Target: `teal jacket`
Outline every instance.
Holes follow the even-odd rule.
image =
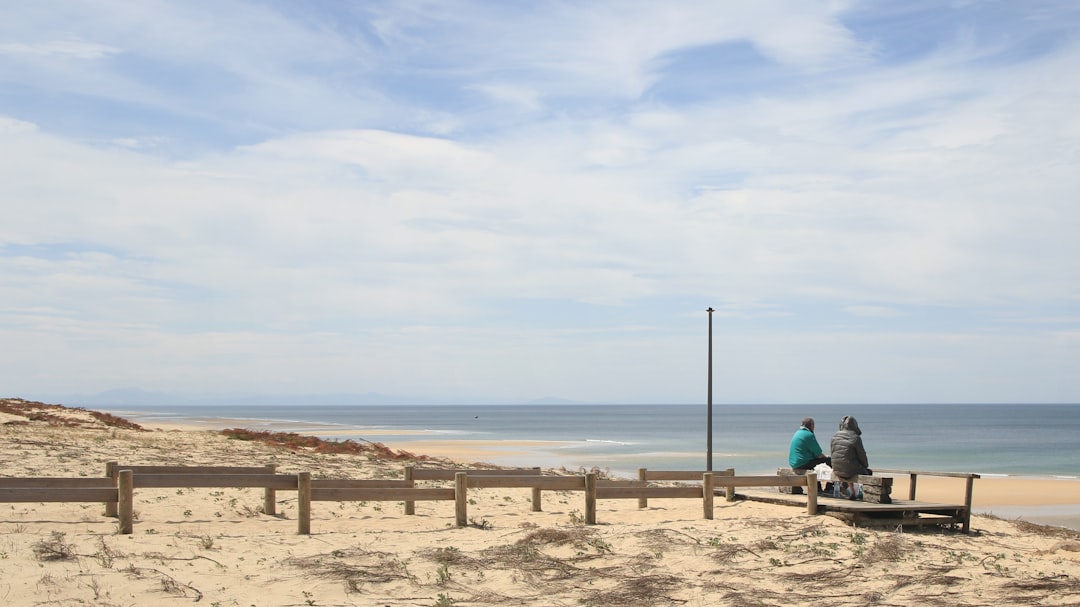
[[[800,427],[795,433],[792,438],[789,451],[789,463],[792,469],[802,469],[806,467],[810,461],[822,455],[823,451],[818,442],[813,432],[804,427]]]

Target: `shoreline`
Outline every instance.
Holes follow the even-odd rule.
[[[111,408],[101,410],[119,415],[148,427],[164,430],[222,430],[233,428],[316,435],[330,439],[370,436],[423,437],[386,444],[391,448],[420,453],[431,456],[469,461],[473,455],[482,454],[497,456],[503,453],[510,457],[518,456],[526,446],[555,449],[580,445],[578,441],[532,439],[448,438],[453,435],[433,430],[391,429],[251,417],[219,417],[197,416],[165,421],[158,417],[137,412]],[[1018,474],[982,473],[980,480],[1004,479],[1017,480],[1080,481],[1080,475],[1072,475],[1048,473]],[[534,453],[537,459],[547,458],[547,462],[533,463],[542,467],[559,468],[563,458],[558,454]],[[620,453],[599,455],[597,459],[606,459],[605,464],[619,460],[630,460],[643,454]],[[714,463],[716,470],[731,467],[721,454],[717,454]],[[636,466],[623,470],[623,475],[636,478]],[[749,474],[769,474],[764,470],[750,470]],[[920,488],[926,477],[919,477]],[[963,470],[948,470],[952,472],[967,472]],[[1080,505],[1080,493],[1076,502]],[[787,464],[777,461],[778,466]]]
[[[1080,479],[1051,476],[1025,476],[993,475],[976,479],[973,490],[972,513],[988,514],[1012,520],[1022,520],[1080,530]],[[561,441],[434,438],[435,434],[394,430],[395,435],[409,434],[422,435],[426,438],[387,444],[388,448],[459,462],[482,463],[510,466],[574,469],[562,465],[558,458],[539,451],[556,449],[568,443]],[[234,427],[252,426],[272,430],[286,425],[267,420],[199,417],[177,422],[153,421],[152,426],[163,431],[218,431]],[[965,486],[963,479],[921,475],[917,482],[917,498],[921,501],[963,503]],[[320,424],[289,423],[289,432],[303,427],[327,437],[359,434],[358,430]],[[908,475],[888,475],[894,478],[893,496],[905,498],[908,494]],[[636,478],[636,470],[619,472],[619,477]],[[377,432],[362,430],[365,435],[380,436]],[[720,460],[716,469],[724,469]]]

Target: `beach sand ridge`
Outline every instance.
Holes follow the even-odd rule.
[[[296,534],[296,493],[278,492],[278,516],[262,514],[260,489],[183,489],[137,489],[134,534],[118,536],[116,520],[102,516],[102,504],[0,503],[0,602],[10,606],[71,605],[121,606],[195,603],[214,606],[371,605],[792,605],[966,605],[1009,604],[1074,605],[1080,602],[1080,533],[981,516],[973,517],[971,535],[948,530],[905,531],[854,528],[830,516],[811,516],[794,507],[717,499],[714,520],[703,520],[700,500],[657,499],[641,510],[633,499],[600,501],[596,526],[582,525],[584,501],[580,492],[544,492],[544,512],[530,512],[528,489],[470,490],[469,527],[455,528],[453,502],[417,502],[416,516],[405,516],[399,502],[320,502],[313,504],[312,536]],[[6,412],[0,420],[0,476],[104,476],[105,462],[178,465],[276,465],[280,473],[310,472],[317,478],[401,478],[407,461],[391,461],[370,455],[330,454],[230,439],[215,431],[138,430],[113,427],[78,411],[71,425]]]

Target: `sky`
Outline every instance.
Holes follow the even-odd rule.
[[[1080,2],[1062,1],[823,0],[687,1],[529,1],[46,0],[0,3],[0,395],[48,399],[125,388],[175,394],[377,394],[442,402],[523,402],[548,396],[588,403],[705,403],[712,322],[712,399],[717,403],[1080,402]]]

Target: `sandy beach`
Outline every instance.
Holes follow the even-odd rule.
[[[406,516],[397,502],[317,502],[313,507],[311,536],[297,535],[295,491],[277,494],[277,516],[263,514],[260,489],[138,489],[134,534],[118,535],[116,519],[102,516],[102,504],[0,503],[0,600],[5,606],[84,605],[119,606],[197,603],[210,606],[375,605],[790,605],[964,605],[1013,604],[1074,605],[1080,602],[1080,532],[990,516],[973,516],[971,534],[935,528],[918,531],[852,527],[842,520],[789,507],[745,501],[716,500],[714,521],[703,519],[700,500],[656,499],[640,510],[634,500],[602,500],[596,526],[582,525],[580,493],[545,492],[542,512],[530,512],[528,489],[485,489],[470,492],[469,527],[455,528],[453,502],[417,502],[415,516]],[[231,439],[209,428],[162,427],[143,430],[117,428],[83,411],[49,409],[47,417],[0,412],[0,476],[102,477],[106,462],[179,465],[275,465],[282,474],[308,471],[321,478],[400,478],[407,463],[366,454],[333,454]],[[1077,481],[993,478],[975,481],[977,508],[1068,508],[1080,501]],[[962,497],[962,480],[919,478],[920,499]],[[458,461],[484,461],[482,444],[454,455]],[[900,479],[894,493],[907,494]],[[421,464],[450,466],[449,460]]]

